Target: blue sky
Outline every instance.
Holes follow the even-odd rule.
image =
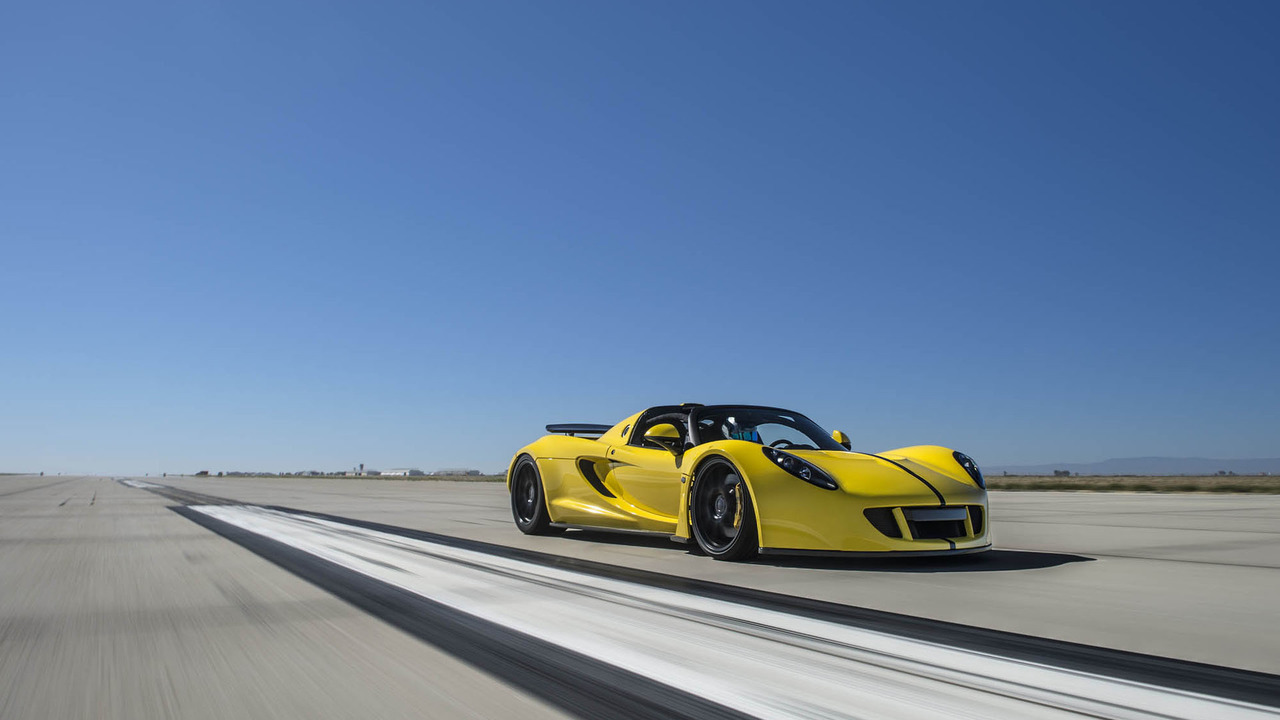
[[[499,468],[548,421],[612,422],[647,405],[689,401],[793,406],[871,451],[927,442],[960,448],[987,464],[1081,461],[1135,455],[1280,456],[1280,132],[1280,8],[1273,3],[234,3],[49,3],[12,4],[0,12],[0,470],[122,473],[406,466]]]

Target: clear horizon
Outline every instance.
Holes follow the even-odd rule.
[[[1193,4],[648,4],[633,8],[560,2],[474,6],[152,5],[14,6],[0,34],[3,153],[0,286],[0,470],[106,474],[405,466],[500,468],[550,422],[614,422],[648,406],[673,402],[744,402],[791,407],[871,451],[931,443],[960,449],[987,467],[1149,456],[1239,459],[1280,457],[1280,307],[1273,270],[1280,262],[1280,95],[1266,90],[1280,74],[1280,7],[1273,3]]]
[[[314,471],[329,474],[348,472],[358,469],[358,465],[344,468],[304,467],[288,470],[274,470],[263,467],[224,467],[218,466],[204,467],[194,470],[129,471],[117,469],[109,472],[100,471],[32,470],[11,470],[0,467],[0,475],[35,475],[42,472],[46,475],[76,475],[108,477],[112,476],[177,475],[193,475],[202,470],[207,470],[215,477],[219,472],[246,473],[289,474]],[[1135,456],[1119,458],[1114,457],[1097,460],[1063,460],[1040,463],[983,463],[987,468],[1000,469],[1012,467],[1037,467],[1091,465],[1116,461],[1145,460],[1232,462],[1253,461],[1280,461],[1280,457],[1214,458],[1195,456]],[[484,467],[451,467],[423,465],[382,465],[366,463],[366,471],[388,471],[396,469],[411,469],[420,470],[428,474],[449,470],[478,470],[486,474],[500,474],[506,471],[505,465],[496,469]]]

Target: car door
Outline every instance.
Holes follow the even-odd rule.
[[[611,485],[622,489],[622,500],[653,516],[652,520],[660,524],[652,530],[673,531],[678,512],[681,473],[679,459],[666,449],[619,444],[611,447],[608,452]]]

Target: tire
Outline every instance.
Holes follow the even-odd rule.
[[[702,552],[716,560],[729,561],[744,561],[755,557],[759,551],[754,508],[747,486],[734,466],[723,458],[714,458],[698,469],[689,495],[690,501],[689,513],[691,532]]]
[[[558,534],[561,530],[550,527],[550,520],[545,501],[545,494],[536,463],[529,456],[523,456],[517,462],[512,470],[511,493],[511,505],[513,517],[518,528],[524,533],[530,535],[547,535]]]

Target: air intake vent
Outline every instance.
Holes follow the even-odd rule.
[[[578,467],[584,478],[592,488],[602,495],[609,498],[613,498],[616,496],[606,488],[600,479],[595,469],[595,464],[591,458],[584,457],[578,459]]]
[[[984,508],[980,505],[973,505],[969,507],[970,518],[973,530],[975,536],[979,536],[982,534],[984,525]]]
[[[872,525],[883,534],[892,538],[901,538],[901,531],[893,514],[892,508],[869,508],[864,510],[864,514]]]
[[[963,521],[925,521],[921,522],[909,522],[909,527],[915,539],[948,539],[966,537],[965,529]]]
[[[962,506],[951,506],[938,508],[908,508],[904,510],[909,531],[914,539],[948,539],[966,537],[965,521],[968,516],[967,508]]]

